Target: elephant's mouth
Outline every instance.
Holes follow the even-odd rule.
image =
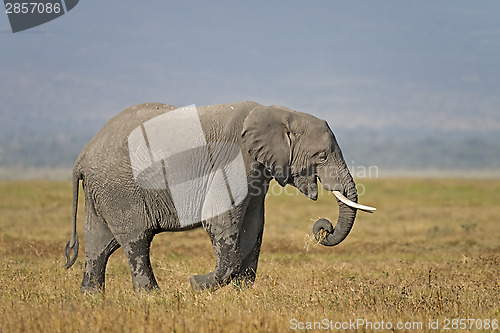
[[[317,179],[314,175],[312,176],[293,176],[289,182],[289,183],[295,187],[307,197],[312,200],[316,201],[318,197],[318,192]]]
[[[345,204],[353,208],[364,211],[369,213],[373,213],[376,209],[376,208],[359,204],[350,200],[346,197],[339,191],[334,190],[332,192],[338,200],[339,200]]]

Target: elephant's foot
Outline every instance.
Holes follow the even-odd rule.
[[[190,277],[190,281],[192,289],[194,290],[201,291],[205,290],[214,291],[229,283],[229,281],[222,283],[216,279],[215,275],[212,271],[211,273],[204,275],[194,275]]]
[[[146,280],[143,276],[141,280],[137,275],[133,279],[133,285],[134,291],[139,292],[148,292],[159,291],[160,289],[154,277],[150,278],[149,275]]]
[[[91,278],[89,273],[85,272],[81,287],[81,290],[82,294],[94,295],[97,294],[104,294],[105,286],[104,281],[104,277],[97,277]]]
[[[254,284],[255,278],[254,274],[236,276],[231,279],[227,279],[223,281],[220,281],[215,278],[215,274],[212,272],[205,275],[194,275],[190,277],[190,282],[193,290],[202,291],[207,290],[214,291],[230,283],[237,289],[241,290],[250,287]]]
[[[80,290],[83,295],[92,295],[90,296],[97,295],[103,295],[104,293],[104,288],[102,288],[91,286],[81,286]]]

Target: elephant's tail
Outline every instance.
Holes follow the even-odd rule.
[[[72,221],[72,236],[70,241],[66,245],[65,250],[66,264],[63,266],[68,269],[74,264],[77,258],[79,249],[79,245],[77,232],[76,228],[77,216],[78,203],[79,187],[79,182],[83,175],[79,172],[74,171],[72,181],[73,179],[73,198]]]

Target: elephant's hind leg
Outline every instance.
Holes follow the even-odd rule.
[[[131,272],[133,288],[137,291],[139,290],[143,290],[147,291],[159,289],[158,285],[153,272],[150,260],[150,247],[152,236],[143,235],[137,240],[123,243],[123,248],[128,259]]]
[[[104,292],[105,286],[105,271],[107,262],[110,255],[120,246],[104,221],[96,215],[92,204],[87,200],[85,219],[84,235],[85,239],[85,269],[81,287],[82,292],[94,293],[99,292]]]

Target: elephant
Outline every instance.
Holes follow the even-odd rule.
[[[318,179],[325,189],[336,194],[339,207],[339,217],[335,228],[326,220],[320,220],[315,226],[314,234],[324,231],[324,237],[317,239],[325,246],[335,246],[347,237],[353,225],[358,209],[369,211],[370,207],[359,205],[355,182],[348,169],[337,141],[327,122],[308,114],[295,111],[282,106],[264,106],[255,102],[242,102],[198,107],[192,106],[180,108],[160,103],[146,103],[129,107],[109,120],[81,151],[74,165],[72,179],[73,190],[72,235],[65,248],[66,268],[72,267],[76,260],[79,246],[76,228],[79,187],[81,181],[85,198],[84,236],[85,242],[85,266],[81,289],[85,293],[105,292],[105,273],[108,257],[121,246],[129,263],[134,290],[154,290],[159,288],[151,267],[150,244],[155,234],[168,231],[181,231],[203,227],[208,234],[215,254],[215,269],[208,274],[190,276],[190,283],[194,290],[214,290],[232,282],[236,285],[252,285],[255,281],[264,225],[264,201],[272,178],[281,186],[293,185],[309,199],[318,200]]]

